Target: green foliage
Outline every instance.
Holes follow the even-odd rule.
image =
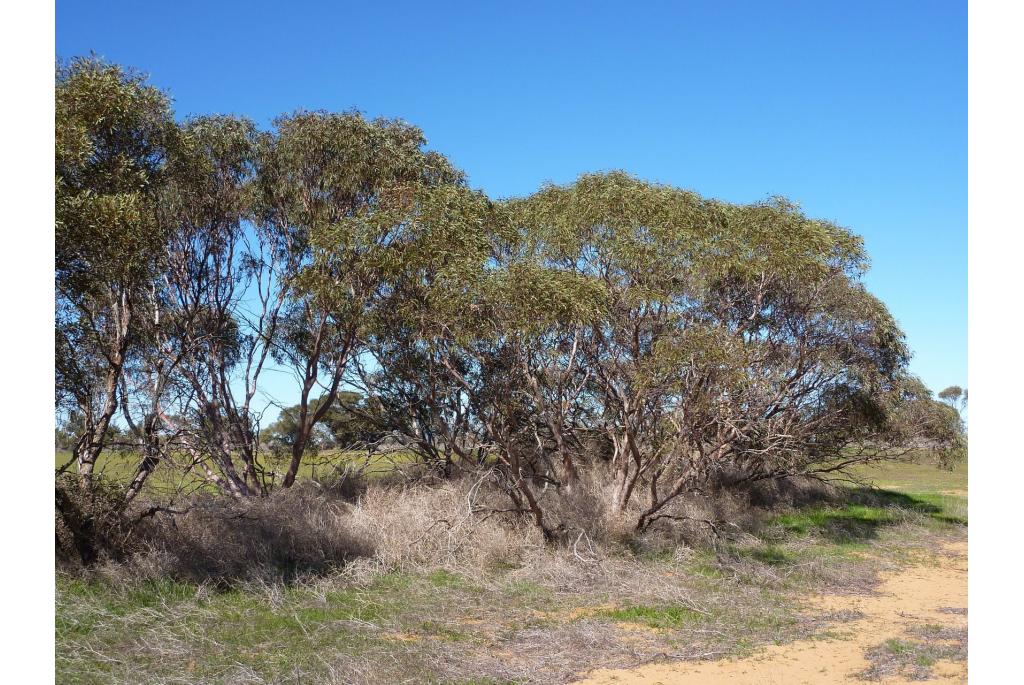
[[[570,491],[581,467],[609,461],[620,512],[641,499],[640,529],[650,525],[682,492],[711,490],[730,480],[763,480],[931,448],[951,464],[966,451],[964,429],[954,408],[936,400],[906,370],[910,354],[896,320],[860,281],[869,264],[862,240],[844,227],[811,218],[784,197],[741,206],[618,172],[584,175],[571,185],[547,185],[531,196],[499,202],[467,187],[464,177],[441,154],[428,150],[422,131],[400,120],[368,120],[356,112],[299,111],[279,117],[267,132],[241,117],[208,116],[175,123],[166,97],[136,75],[95,60],[77,60],[57,70],[58,390],[87,419],[85,433],[103,434],[115,409],[140,406],[147,451],[172,440],[210,464],[235,494],[259,493],[257,418],[252,404],[269,358],[295,372],[300,400],[263,433],[272,445],[293,450],[285,485],[290,485],[305,451],[386,433],[446,475],[457,466],[494,468],[514,503],[553,536],[533,487]],[[154,418],[162,402],[173,404],[183,422]],[[950,388],[939,397],[953,404],[962,395]],[[363,398],[346,397],[341,388],[358,388]]]
[[[346,448],[361,442],[371,442],[380,438],[380,432],[375,423],[366,416],[369,411],[362,396],[358,393],[342,391],[316,424],[323,430],[309,441],[307,448],[312,452],[322,449]],[[292,406],[283,409],[275,422],[262,431],[262,436],[274,449],[281,451],[292,448],[298,429],[299,406]],[[321,397],[311,403],[310,411],[316,412],[327,398]]]
[[[960,411],[966,409],[968,401],[968,390],[955,385],[950,386],[939,392],[938,398],[954,409],[958,409],[957,404]]]
[[[392,210],[364,213],[314,235],[315,268],[305,274],[307,286],[326,299],[345,301],[349,245],[372,243],[358,261],[378,275],[381,288],[363,303],[371,313],[366,330],[377,366],[371,394],[426,460],[467,458],[470,445],[495,444],[499,462],[515,473],[546,473],[553,450],[571,480],[574,462],[593,459],[591,434],[604,433],[637,465],[621,470],[623,496],[628,498],[640,476],[670,481],[668,489],[649,488],[651,516],[684,489],[712,486],[726,469],[739,469],[752,479],[802,472],[841,456],[852,443],[874,458],[914,446],[929,446],[952,458],[959,452],[960,427],[905,374],[910,352],[890,312],[859,282],[867,264],[861,240],[840,226],[808,218],[782,198],[752,205],[731,205],[616,173],[583,176],[571,186],[549,186],[532,196],[494,205],[479,194],[454,186],[423,189]],[[692,460],[689,455],[719,452],[718,461]],[[512,479],[522,496],[531,499],[528,482]]]
[[[143,273],[161,242],[152,214],[153,193],[159,187],[169,147],[173,145],[176,132],[168,98],[141,76],[93,58],[79,58],[58,67],[55,98],[56,116],[55,142],[56,154],[56,268],[58,287],[69,294],[96,293],[103,283],[129,281]]]
[[[96,459],[108,441],[114,415],[122,401],[118,397],[125,367],[143,337],[138,326],[141,311],[152,298],[152,285],[163,251],[165,235],[157,218],[157,198],[166,180],[167,157],[177,144],[177,129],[166,96],[145,82],[144,77],[94,58],[80,58],[57,66],[55,92],[55,403],[65,416],[75,413],[78,433],[65,441],[73,443],[83,485],[88,485]]]
[[[942,400],[952,404],[958,401],[964,393],[964,391],[961,387],[953,385],[955,386],[949,386],[938,393],[938,397]]]

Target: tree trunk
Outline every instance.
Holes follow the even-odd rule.
[[[125,498],[126,503],[130,503],[138,494],[141,490],[144,483],[154,470],[160,461],[159,457],[152,455],[147,455],[138,466],[135,476],[126,491]]]
[[[118,407],[117,392],[117,385],[120,375],[121,367],[119,363],[107,370],[107,377],[105,385],[106,398],[103,409],[97,421],[88,415],[87,424],[84,438],[76,448],[76,461],[78,465],[80,487],[84,489],[91,488],[93,474],[96,462],[103,449],[110,422]]]
[[[291,447],[291,456],[289,466],[283,482],[283,487],[290,487],[294,484],[304,451],[305,451],[305,446],[308,441],[308,437],[304,428],[300,428],[299,431],[301,435],[297,435]]]

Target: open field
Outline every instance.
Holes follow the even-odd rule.
[[[415,460],[414,455],[402,452],[375,454],[368,458],[366,453],[329,450],[305,458],[297,473],[297,479],[328,478],[346,466],[359,467],[366,477],[371,478],[392,473]],[[186,473],[184,468],[159,465],[144,485],[143,492],[156,497],[177,493],[208,489],[212,490],[195,471]],[[140,460],[135,454],[128,452],[105,451],[98,461],[95,470],[97,475],[114,482],[129,483],[135,474]],[[267,454],[260,460],[266,470],[282,474],[288,469],[288,456],[277,457]],[[55,450],[55,468],[59,469],[69,462],[71,455],[68,450]],[[73,463],[69,470],[74,471]],[[183,457],[182,463],[188,463]]]
[[[947,495],[964,498],[967,491],[967,466],[965,462],[958,463],[953,469],[938,469],[926,458],[854,467],[851,473],[854,480],[882,489],[890,489],[920,495]],[[331,450],[305,459],[299,471],[299,478],[329,475],[334,468],[349,463],[364,463],[366,454]],[[96,468],[97,473],[111,479],[127,481],[133,475],[138,463],[138,457],[132,453],[107,451],[101,457]],[[376,454],[367,465],[370,474],[382,474],[394,469],[394,463],[403,464],[415,458],[410,454],[398,453],[386,456]],[[150,479],[162,487],[175,482],[171,469],[158,468]],[[272,470],[284,470],[288,459],[268,456],[266,467]],[[55,468],[60,468],[71,459],[70,451],[55,450]]]
[[[495,558],[485,565],[441,561],[411,569],[357,561],[340,570],[287,583],[248,581],[222,587],[196,582],[136,579],[110,568],[85,577],[57,574],[57,682],[238,683],[450,683],[573,682],[590,674],[600,682],[614,682],[593,669],[631,668],[654,661],[707,663],[729,657],[763,657],[783,645],[842,644],[863,662],[858,677],[871,679],[894,674],[953,673],[965,656],[962,630],[938,622],[933,613],[894,637],[877,632],[871,591],[928,562],[957,556],[966,542],[966,466],[947,473],[926,464],[898,464],[869,469],[856,475],[885,485],[886,489],[848,488],[844,501],[821,502],[768,513],[757,524],[705,546],[632,545],[610,550],[578,545]],[[953,602],[947,616],[960,619],[967,605]],[[636,672],[613,674],[615,678],[638,677]]]

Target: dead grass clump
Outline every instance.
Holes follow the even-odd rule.
[[[304,484],[288,489],[282,489],[265,498],[235,500],[209,495],[197,495],[172,511],[158,510],[136,522],[136,534],[144,541],[145,550],[132,558],[136,571],[179,579],[226,581],[249,578],[290,579],[302,574],[330,571],[358,557],[373,555],[373,547],[348,522],[348,503],[324,493],[311,484]]]
[[[636,533],[635,526],[643,507],[634,497],[623,511],[618,511],[615,495],[615,481],[609,465],[597,462],[579,470],[579,479],[570,492],[553,488],[541,489],[537,492],[537,499],[551,527],[560,533],[563,539],[572,542],[581,536],[586,539],[619,546],[630,546]]]
[[[566,593],[594,586],[619,561],[635,566],[635,561],[686,562],[695,555],[714,555],[704,565],[709,573],[717,572],[764,587],[782,587],[796,580],[827,585],[849,584],[850,578],[838,577],[834,556],[848,543],[869,541],[885,527],[912,523],[921,516],[887,500],[885,509],[833,511],[806,504],[841,500],[838,489],[807,479],[724,486],[706,495],[689,494],[673,500],[646,531],[637,532],[638,503],[623,513],[617,510],[609,478],[600,464],[583,471],[573,491],[536,490],[549,526],[557,526],[558,544],[548,544],[528,516],[516,509],[489,470],[450,478],[382,479],[368,484],[348,474],[334,482],[304,482],[266,497],[239,500],[200,493],[166,508],[139,501],[130,513],[117,508],[117,492],[105,500],[102,488],[86,503],[75,483],[58,491],[58,558],[77,559],[80,565],[106,560],[118,562],[145,577],[224,582],[245,579],[288,579],[347,567],[347,575],[373,576],[394,571],[419,573],[443,569],[480,580],[497,570]]]
[[[714,548],[749,537],[749,531],[756,529],[764,515],[764,511],[752,506],[746,493],[723,489],[708,495],[689,494],[678,497],[666,506],[644,536],[634,537],[633,545],[641,544],[650,552],[671,550],[683,546],[694,548]]]
[[[58,679],[217,683],[568,682],[585,666],[624,667],[660,658],[699,659],[741,652],[763,644],[807,637],[857,616],[800,611],[807,593],[870,591],[878,571],[931,557],[951,532],[961,536],[922,498],[849,489],[847,498],[803,484],[723,487],[705,497],[681,496],[662,511],[667,515],[642,533],[635,530],[636,510],[618,513],[598,471],[584,473],[572,494],[536,487],[551,525],[559,530],[553,545],[484,470],[444,479],[429,476],[300,485],[251,502],[197,495],[160,510],[142,502],[112,519],[137,521],[113,563],[94,564],[96,581],[58,574],[57,610]],[[878,649],[874,673],[924,674],[933,662],[960,658],[959,636],[926,626]]]
[[[131,525],[126,517],[123,490],[99,477],[95,477],[90,491],[83,490],[75,477],[70,474],[62,474],[55,482],[55,551],[57,564],[65,568],[78,568],[101,562],[123,560],[138,548],[131,534]]]
[[[485,478],[466,477],[432,483],[372,484],[349,512],[348,526],[375,549],[371,564],[383,571],[471,567],[479,569],[499,569],[520,565],[528,550],[544,546],[540,530],[525,524],[520,515],[507,512],[508,506],[497,492],[489,489]]]

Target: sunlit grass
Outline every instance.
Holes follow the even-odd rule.
[[[503,660],[487,661],[496,650],[519,654],[546,644],[553,650],[582,650],[565,658],[597,659],[605,636],[640,625],[652,630],[641,638],[656,641],[658,651],[689,650],[697,636],[710,642],[702,650],[723,654],[744,654],[762,645],[795,639],[810,630],[800,612],[801,600],[825,588],[870,582],[881,554],[891,563],[906,548],[927,545],[938,536],[961,535],[966,519],[966,496],[967,483],[965,466],[946,472],[925,464],[890,464],[858,474],[884,488],[850,487],[848,501],[821,502],[767,515],[751,533],[707,547],[656,552],[605,549],[604,566],[591,568],[568,591],[564,585],[572,566],[558,556],[521,559],[487,567],[425,567],[422,571],[382,573],[356,581],[342,573],[294,584],[242,584],[220,589],[194,582],[57,577],[56,649],[58,681],[72,683],[110,682],[130,675],[137,682],[310,682],[333,681],[366,668],[383,669],[392,681],[505,683]],[[929,666],[934,654],[907,640],[878,648],[879,662]],[[108,477],[134,472],[131,455],[108,455]],[[323,455],[342,465],[352,454]],[[481,664],[477,675],[465,671],[467,663]],[[313,464],[305,465],[301,477],[313,478]],[[690,608],[680,597],[688,597],[700,611]]]

